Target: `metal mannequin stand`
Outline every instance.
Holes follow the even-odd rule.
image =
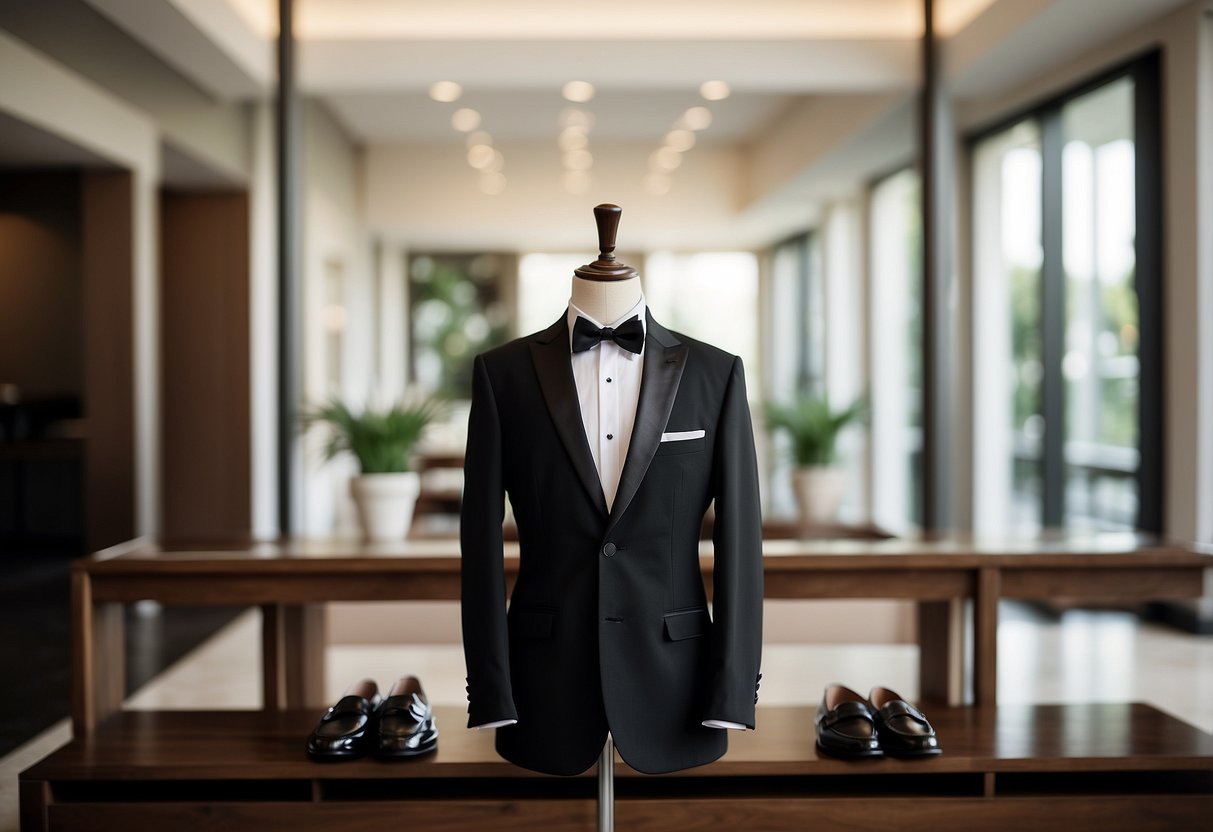
[[[614,753],[613,738],[608,734],[605,745],[601,753],[598,766],[598,832],[614,832]]]

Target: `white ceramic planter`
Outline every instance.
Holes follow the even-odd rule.
[[[409,530],[420,485],[420,475],[416,472],[366,474],[350,479],[350,492],[355,504],[364,539],[369,542],[386,542],[404,540]]]
[[[840,464],[832,466],[814,466],[794,469],[792,473],[793,485],[796,496],[801,521],[805,523],[828,523],[836,521],[838,512],[848,483],[848,469]]]

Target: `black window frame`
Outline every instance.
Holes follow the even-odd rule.
[[[1061,92],[1047,96],[966,134],[965,141],[971,204],[975,204],[977,183],[973,173],[974,148],[983,140],[1027,120],[1035,120],[1040,129],[1042,164],[1042,303],[1043,355],[1042,406],[1045,428],[1041,459],[1042,501],[1042,525],[1047,528],[1065,526],[1065,386],[1060,364],[1065,345],[1066,278],[1062,256],[1062,197],[1061,157],[1064,141],[1061,117],[1067,103],[1125,77],[1133,81],[1135,240],[1135,289],[1138,300],[1139,331],[1137,517],[1136,530],[1161,535],[1164,523],[1165,487],[1164,435],[1165,405],[1163,338],[1165,326],[1162,235],[1164,221],[1160,68],[1162,49],[1153,48],[1088,77]],[[1063,430],[1049,429],[1062,424]]]

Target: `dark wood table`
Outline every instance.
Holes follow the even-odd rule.
[[[146,598],[168,605],[258,605],[263,613],[263,682],[265,707],[270,710],[323,705],[324,653],[324,601],[451,600],[459,599],[459,548],[457,540],[419,540],[379,546],[338,539],[293,539],[227,546],[192,546],[137,539],[72,562],[73,660],[72,720],[76,736],[93,730],[101,720],[119,710],[124,700],[122,606]],[[903,599],[918,602],[920,700],[954,704],[994,705],[996,698],[998,600],[1004,598],[1125,602],[1198,597],[1213,557],[1180,545],[1151,541],[1132,534],[992,542],[959,536],[873,541],[774,540],[764,543],[765,595],[767,599]],[[505,567],[511,581],[517,569],[517,543],[507,543]],[[710,540],[703,543],[702,565],[709,588],[712,565]],[[965,643],[966,607],[972,610],[973,640]],[[972,695],[966,691],[966,674],[972,674]]]
[[[1213,809],[1213,736],[1143,703],[945,707],[927,709],[944,751],[941,756],[924,759],[837,760],[816,752],[811,707],[760,707],[755,731],[730,734],[728,753],[715,763],[663,776],[643,776],[617,760],[615,815],[619,829],[665,832],[696,829],[799,830],[815,828],[861,830],[1085,829],[1118,830],[1206,828]],[[462,707],[435,708],[440,737],[436,753],[400,762],[364,759],[319,763],[307,759],[303,744],[317,717],[317,710],[120,712],[20,774],[21,829],[31,832],[50,829],[296,830],[408,828],[412,830],[534,830],[586,832],[595,828],[594,769],[578,777],[546,777],[508,764],[493,749],[493,732],[467,731]]]

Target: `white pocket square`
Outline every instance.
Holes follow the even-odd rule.
[[[661,437],[661,442],[682,441],[705,437],[705,429],[687,431],[669,432],[663,433]]]

